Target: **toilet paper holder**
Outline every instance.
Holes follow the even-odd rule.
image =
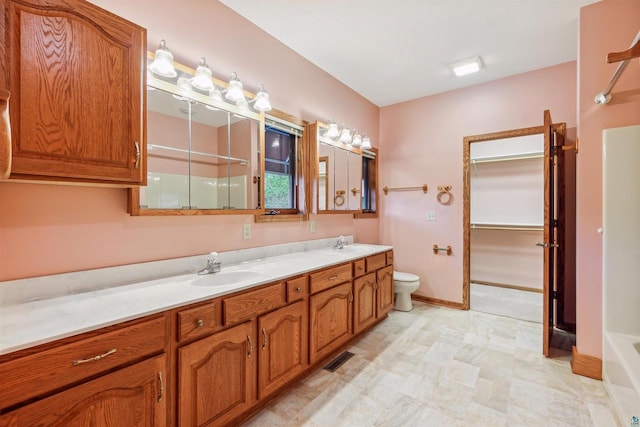
[[[446,248],[442,248],[440,247],[436,244],[434,244],[433,247],[433,253],[437,255],[440,251],[445,252],[448,256],[452,255],[452,249],[450,245],[449,244]]]

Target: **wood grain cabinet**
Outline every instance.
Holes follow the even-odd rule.
[[[259,349],[256,340],[256,321],[249,321],[204,338],[178,349],[178,426],[225,425],[249,409],[256,401],[257,358]]]
[[[166,357],[161,355],[111,373],[18,409],[0,416],[0,426],[23,427],[39,426],[82,427],[88,426],[99,427],[117,427],[121,426],[142,427],[163,426],[167,425],[166,381]]]
[[[312,364],[333,352],[349,340],[353,334],[353,319],[352,315],[353,305],[352,281],[344,283],[310,296],[310,360]]]
[[[306,305],[306,301],[299,301],[295,303],[260,317],[258,321],[258,330],[260,346],[259,355],[259,365],[258,370],[259,374],[258,395],[261,400],[277,390],[303,372],[308,365],[308,321]]]
[[[354,280],[354,334],[359,332],[376,322],[378,317],[377,302],[377,292],[378,286],[375,272],[358,278]]]
[[[82,0],[5,0],[2,4],[7,29],[0,32],[0,52],[4,52],[1,77],[0,86],[8,87],[12,95],[10,109],[13,156],[11,178],[104,183],[135,185],[146,184],[146,100],[144,63],[146,56],[146,30],[136,25]]]
[[[376,272],[377,280],[377,316],[378,318],[386,314],[393,308],[394,302],[393,277],[393,265],[389,265]]]

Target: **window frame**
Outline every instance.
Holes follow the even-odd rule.
[[[295,164],[297,185],[296,186],[296,207],[292,209],[273,209],[264,207],[266,213],[255,215],[255,223],[276,222],[294,222],[307,221],[309,216],[307,202],[308,198],[305,193],[305,184],[307,180],[304,174],[309,172],[305,165],[304,161],[306,157],[307,143],[307,138],[303,128],[309,123],[296,117],[278,110],[271,110],[265,116],[265,126],[269,126],[270,123],[279,125],[281,127],[289,126],[302,132],[302,136],[298,138],[296,150],[296,159]],[[266,163],[264,161],[265,167],[261,174],[261,179],[265,181],[266,171]],[[266,192],[266,181],[260,187]],[[273,210],[277,210],[277,214],[267,214]],[[259,154],[266,160],[263,152]],[[263,193],[262,201],[266,199]]]
[[[360,219],[373,218],[378,218],[379,216],[378,212],[379,202],[379,194],[377,185],[378,183],[378,174],[379,168],[378,166],[379,152],[377,148],[373,148],[369,149],[363,150],[363,171],[364,173],[364,159],[369,158],[369,173],[367,179],[370,197],[373,201],[374,207],[371,211],[363,212],[354,214],[354,218]],[[363,173],[363,184],[361,191],[362,198],[364,198],[366,193],[364,186],[364,182],[365,178]],[[374,158],[365,155],[367,150],[374,154]],[[362,208],[362,199],[361,201],[361,210]]]

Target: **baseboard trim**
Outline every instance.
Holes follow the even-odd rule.
[[[574,374],[580,375],[599,380],[602,380],[602,360],[599,358],[587,355],[580,354],[576,346],[572,346],[572,354],[571,367]]]
[[[460,310],[464,310],[465,308],[463,303],[454,302],[446,300],[444,300],[412,294],[410,299],[431,304],[436,305],[452,308]]]

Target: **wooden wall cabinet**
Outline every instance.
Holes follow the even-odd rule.
[[[6,55],[6,81],[0,81],[0,87],[7,87],[12,94],[10,109],[12,137],[12,179],[46,180],[137,185],[146,185],[146,117],[145,98],[146,74],[143,69],[146,53],[146,30],[82,0],[6,0],[2,6],[7,27],[0,35],[0,44]]]

